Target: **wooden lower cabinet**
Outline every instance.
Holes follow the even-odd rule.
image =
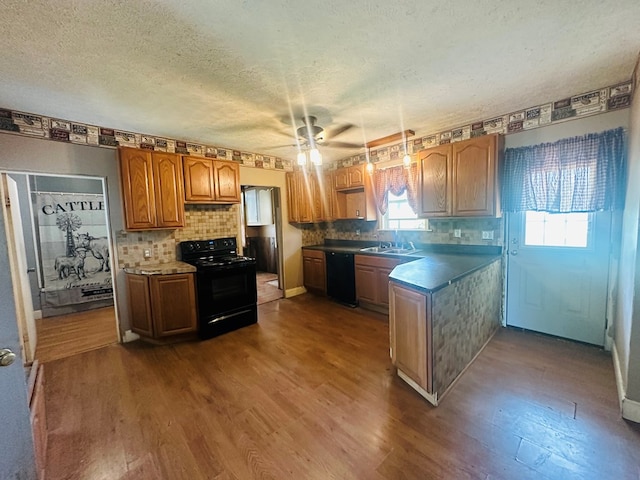
[[[129,300],[129,312],[132,331],[144,337],[151,339],[164,339],[178,335],[191,334],[197,332],[197,318],[194,275],[190,273],[182,274],[158,275],[148,275],[126,274],[126,278]]]
[[[428,305],[429,297],[392,282],[390,288],[390,315],[389,319],[390,333],[390,350],[392,362],[398,369],[400,376],[405,376],[417,386],[424,392],[428,394],[432,393],[432,331]]]
[[[29,398],[30,418],[32,427],[36,465],[39,480],[45,478],[46,456],[48,435],[45,402],[45,386],[44,365],[42,365],[36,360],[33,364],[29,379]]]
[[[389,304],[389,282],[388,277],[390,272],[398,265],[407,261],[396,258],[387,258],[378,256],[366,255],[355,255],[356,298],[363,308],[371,307],[375,310],[387,311]]]
[[[303,273],[304,285],[307,290],[316,291],[314,292],[326,294],[326,264],[324,252],[316,250],[304,249],[302,249],[303,265]]]

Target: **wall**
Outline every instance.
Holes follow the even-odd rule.
[[[637,254],[640,245],[638,233],[640,213],[640,190],[637,186],[640,181],[640,95],[636,92],[640,82],[637,82],[635,95],[630,112],[630,123],[628,138],[628,169],[627,190],[622,225],[622,235],[620,253],[619,286],[615,328],[615,345],[614,352],[619,374],[618,379],[619,392],[623,400],[623,416],[628,417],[632,416],[635,421],[640,421],[640,299],[637,293],[640,286],[640,259]],[[635,403],[634,412],[626,411],[625,403],[628,399]],[[640,73],[636,66],[636,79]]]

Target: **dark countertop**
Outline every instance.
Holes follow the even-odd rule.
[[[500,260],[501,255],[465,254],[442,254],[435,253],[427,254],[418,260],[398,265],[389,275],[390,280],[425,293],[430,293],[445,287],[471,273],[496,261]]]
[[[390,280],[396,282],[425,293],[437,291],[471,273],[500,259],[502,250],[500,246],[442,244],[416,244],[416,252],[409,254],[396,254],[369,252],[361,252],[361,248],[378,245],[378,242],[364,241],[334,240],[327,239],[324,244],[320,245],[303,246],[302,248],[326,252],[345,253],[407,259],[415,259],[402,264],[396,267],[389,276]]]

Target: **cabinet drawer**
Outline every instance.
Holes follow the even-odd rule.
[[[319,250],[314,250],[302,248],[302,253],[303,257],[313,258],[320,259],[324,260],[325,256],[324,252]]]
[[[368,255],[355,255],[355,265],[363,265],[387,269],[388,268],[392,269],[396,266],[407,261],[402,259],[396,258],[385,258],[380,256]]]

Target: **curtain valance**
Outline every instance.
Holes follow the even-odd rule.
[[[623,207],[624,199],[626,159],[626,147],[625,134],[622,128],[560,140],[556,142],[525,147],[506,149],[505,154],[502,205],[504,211],[514,212],[532,210],[556,213],[585,212],[619,209]]]
[[[417,165],[412,163],[410,167],[398,166],[374,171],[374,187],[377,207],[381,214],[385,214],[388,207],[388,193],[390,192],[397,196],[407,192],[407,201],[414,212],[418,212],[418,190]]]

